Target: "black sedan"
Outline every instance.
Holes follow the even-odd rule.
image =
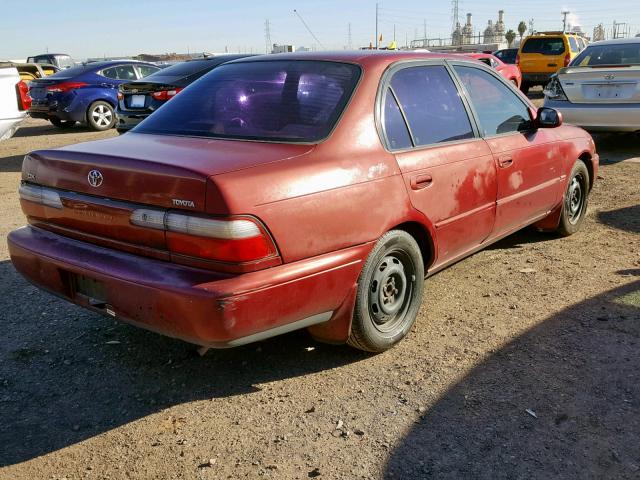
[[[116,128],[119,133],[123,133],[131,129],[190,84],[219,65],[237,59],[246,57],[249,55],[222,55],[190,60],[173,65],[162,70],[139,81],[130,82],[120,85],[118,93],[118,104],[116,110],[117,121]]]

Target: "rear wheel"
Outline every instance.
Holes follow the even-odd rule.
[[[561,215],[557,231],[564,236],[568,236],[577,232],[580,228],[586,214],[589,190],[589,174],[586,166],[583,161],[578,160],[572,169],[564,196]]]
[[[347,344],[359,349],[372,352],[381,352],[387,350],[404,338],[414,324],[419,310],[424,280],[424,266],[420,249],[414,238],[406,232],[398,230],[392,230],[381,237],[369,255],[359,278],[351,332]]]
[[[113,107],[108,103],[104,101],[97,101],[91,104],[87,112],[87,122],[92,129],[98,131],[103,131],[112,128],[115,124],[116,119]]]
[[[63,120],[56,118],[50,118],[50,122],[55,126],[62,129],[67,129],[71,128],[77,123],[76,121],[68,120]]]

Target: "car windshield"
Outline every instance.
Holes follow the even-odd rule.
[[[537,38],[532,38],[526,39],[521,51],[523,53],[537,53],[545,55],[559,55],[565,52],[565,45],[562,37],[539,37]]]
[[[278,61],[274,60],[227,64],[215,69],[194,83],[133,130],[138,133],[160,134],[240,139],[294,142],[316,142],[328,136],[352,94],[360,74],[359,67],[349,64],[324,61]]]
[[[615,44],[603,45],[590,45],[572,61],[571,66],[590,66],[613,65],[640,65],[640,41],[637,43]]]

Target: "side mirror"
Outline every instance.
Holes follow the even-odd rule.
[[[542,107],[538,109],[535,122],[539,128],[555,128],[560,126],[563,122],[562,113],[552,108]]]

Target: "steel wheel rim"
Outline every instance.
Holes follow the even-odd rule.
[[[369,312],[376,329],[383,333],[394,331],[404,320],[410,304],[416,278],[413,263],[410,257],[402,251],[398,250],[387,253],[377,264],[369,284],[368,303]]]
[[[95,107],[92,112],[91,115],[94,122],[97,126],[104,127],[110,125],[113,118],[113,114],[111,109],[102,104]]]
[[[585,198],[583,188],[584,182],[581,174],[577,174],[570,181],[565,199],[565,207],[568,213],[568,221],[573,225],[575,225],[581,217],[584,206],[584,200]]]

